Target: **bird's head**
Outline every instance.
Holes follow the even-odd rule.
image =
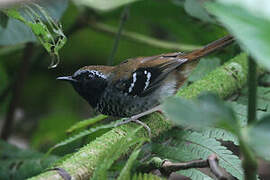
[[[95,108],[98,102],[98,100],[104,91],[107,85],[107,81],[108,75],[103,72],[100,70],[95,69],[91,69],[91,67],[86,67],[78,70],[71,76],[58,77],[57,80],[60,80],[70,82],[73,86],[76,91],[86,100],[87,100],[92,107]]]

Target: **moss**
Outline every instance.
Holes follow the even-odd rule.
[[[136,132],[132,138],[136,138],[147,137],[147,131],[143,127],[133,123],[129,123],[120,127],[115,128],[90,143],[82,148],[76,153],[69,158],[63,161],[59,167],[64,169],[71,175],[73,179],[89,179],[94,171],[94,170],[97,165],[99,157],[101,157],[106,153],[108,153],[113,145],[123,139],[128,133],[132,132]],[[176,95],[188,98],[194,98],[199,94],[204,91],[211,91],[217,93],[220,97],[224,98],[230,95],[245,84],[247,80],[247,57],[245,54],[241,54],[231,60],[227,63],[217,69],[201,80],[185,88],[180,90]],[[151,128],[152,137],[156,137],[161,133],[171,128],[173,126],[167,121],[166,121],[165,117],[159,113],[154,113],[144,118],[144,122]],[[32,180],[37,179],[61,179],[61,177],[54,172],[46,172],[38,176],[32,178]],[[125,149],[125,153],[128,152],[129,149]]]
[[[243,53],[236,57],[231,60],[219,68],[213,71],[207,76],[201,80],[200,80],[185,88],[180,90],[177,94],[177,96],[179,96],[187,98],[193,98],[197,96],[201,93],[205,91],[209,91],[213,92],[217,94],[221,97],[224,98],[230,95],[245,84],[247,80],[247,58],[246,54]]]

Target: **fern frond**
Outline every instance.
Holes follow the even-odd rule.
[[[180,133],[172,143],[175,147],[164,145],[154,144],[152,148],[153,153],[155,153],[159,156],[163,158],[167,158],[178,161],[189,161],[197,159],[207,159],[209,155],[215,153],[218,157],[220,166],[226,169],[226,171],[239,179],[243,179],[243,171],[241,167],[241,163],[240,159],[236,156],[229,150],[214,138],[209,138],[198,132],[193,132],[185,131]],[[197,175],[202,177],[198,172]],[[190,170],[185,170],[188,171]],[[187,172],[190,173],[192,172]]]
[[[239,179],[244,179],[243,175],[244,175],[241,165],[241,161],[238,156],[233,155],[233,153],[224,146],[222,146],[220,142],[213,138],[208,138],[199,133],[195,132],[189,133],[191,132],[186,132],[186,133],[182,138],[184,141],[180,143],[178,147],[181,148],[186,151],[191,152],[195,157],[200,158],[207,159],[209,155],[215,153],[218,157],[220,166],[226,169],[227,173],[228,172]]]
[[[217,128],[212,128],[208,127],[210,128],[205,129],[199,132],[203,135],[209,138],[214,138],[218,140],[226,141],[230,141],[234,143],[235,145],[239,145],[239,142],[237,136],[230,132],[223,129]]]
[[[115,121],[108,124],[102,125],[97,127],[82,131],[81,132],[70,137],[64,140],[59,143],[58,143],[51,148],[50,148],[46,154],[47,155],[49,154],[54,150],[59,147],[66,145],[79,139],[86,136],[103,129],[107,129],[115,127],[115,124],[120,122],[121,121],[123,120],[117,120],[119,121]]]
[[[234,110],[239,121],[241,127],[245,127],[247,124],[247,106],[242,104],[240,104],[236,102],[227,102]],[[266,112],[261,110],[257,110],[256,112],[258,120],[259,119],[260,119],[265,116],[269,114],[269,112]]]
[[[79,122],[70,127],[66,132],[69,133],[71,133],[77,130],[81,129],[86,128],[91,125],[96,123],[97,122],[98,122],[108,117],[109,116],[103,115],[102,114],[97,116],[96,116],[92,118],[87,119]]]
[[[139,148],[141,147],[141,144],[139,144],[140,146],[138,146],[137,147],[130,156],[124,167],[121,171],[119,176],[118,176],[117,180],[123,180],[130,179],[131,175],[131,173],[130,175],[131,169],[140,152],[140,149]]]
[[[124,152],[132,146],[137,145],[137,147],[139,147],[148,139],[142,138],[130,138],[132,137],[138,132],[136,131],[135,131],[119,141],[113,145],[109,152],[106,153],[101,156],[100,157],[98,161],[98,165],[94,172],[92,179],[93,180],[107,179],[108,178],[107,175],[108,170],[111,166],[121,155]]]
[[[140,174],[135,174],[132,178],[132,180],[163,180],[165,179],[151,174],[144,174],[138,173]]]
[[[44,169],[48,167],[58,159],[58,157],[54,155],[49,156],[45,159],[43,158],[45,154],[30,150],[23,150],[9,144],[1,140],[0,141],[0,179],[25,179],[43,171]]]
[[[197,180],[212,180],[214,179],[208,176],[202,172],[196,169],[189,169],[187,170],[183,170],[179,171],[180,174],[184,176],[186,176],[192,179]]]

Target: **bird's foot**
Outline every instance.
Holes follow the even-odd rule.
[[[126,124],[130,122],[133,122],[143,126],[148,132],[149,137],[151,137],[151,131],[150,127],[146,124],[137,119],[135,119],[132,117],[130,118],[129,118],[123,121],[116,124],[115,123],[115,127],[116,127]]]
[[[115,127],[125,124],[129,123],[130,122],[134,122],[141,125],[148,131],[149,137],[151,137],[151,131],[150,127],[146,124],[138,120],[139,118],[154,112],[157,111],[161,113],[162,113],[161,108],[160,106],[157,106],[151,109],[141,113],[133,116],[126,120],[116,124]]]

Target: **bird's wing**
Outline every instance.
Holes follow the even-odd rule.
[[[136,64],[136,66],[133,71],[126,76],[126,78],[117,78],[122,80],[117,81],[115,85],[123,92],[129,95],[136,96],[145,96],[157,89],[161,85],[163,81],[167,76],[168,74],[187,61],[187,59],[180,59],[174,54],[166,56],[162,55],[154,57],[149,57],[137,59],[137,63],[131,62],[133,66]],[[121,69],[125,69],[122,64]],[[127,65],[127,69],[131,66]]]

